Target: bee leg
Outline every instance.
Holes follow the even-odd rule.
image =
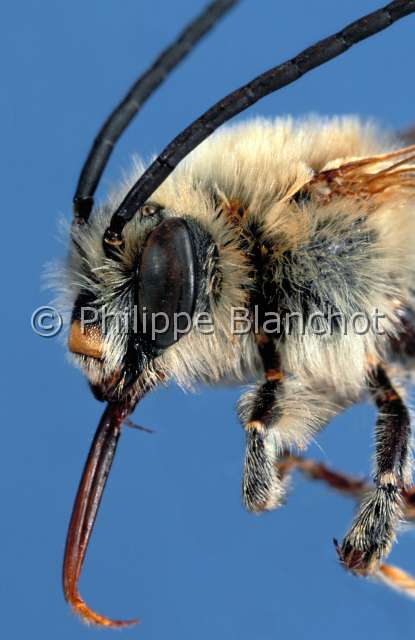
[[[283,478],[289,473],[296,469],[300,471],[306,478],[323,482],[332,489],[348,497],[359,499],[363,497],[374,488],[363,479],[357,478],[351,476],[328,467],[324,463],[300,456],[292,455],[288,453],[280,458],[276,464],[280,477]]]
[[[281,503],[284,493],[284,487],[275,465],[276,453],[274,436],[270,428],[271,424],[272,409],[281,383],[273,381],[268,381],[257,388],[254,398],[250,418],[245,424],[246,438],[246,445],[242,486],[242,496],[245,507],[251,512],[258,512],[275,508]]]
[[[301,456],[297,456],[286,453],[277,461],[276,465],[278,473],[282,480],[294,470],[299,470],[307,479],[323,482],[333,490],[338,492],[347,497],[355,499],[361,499],[373,490],[373,485],[368,483],[364,479],[354,477],[334,469],[328,467],[323,463]],[[411,523],[415,522],[415,485],[408,486],[402,490],[403,512],[403,517],[404,521]]]
[[[323,482],[333,490],[338,492],[347,497],[355,499],[361,499],[373,490],[373,485],[368,483],[364,479],[354,477],[334,469],[328,467],[323,463],[301,456],[295,456],[288,453],[280,458],[276,464],[279,476],[283,479],[290,473],[297,469],[308,479]],[[415,522],[415,485],[409,485],[402,490],[403,512],[403,520],[411,523]]]
[[[387,555],[395,538],[395,530],[402,515],[402,493],[409,480],[409,454],[410,422],[409,413],[402,399],[391,383],[385,371],[381,366],[377,366],[370,373],[369,383],[371,392],[379,411],[375,432],[376,444],[374,489],[363,499],[356,517],[349,532],[338,550],[339,558],[346,568],[357,574],[364,575],[376,572],[381,559]]]
[[[281,391],[283,382],[280,358],[273,341],[268,337],[261,334],[257,337],[257,344],[264,368],[265,382],[257,387],[255,392],[241,402],[239,407],[241,420],[246,432],[246,446],[242,486],[242,497],[244,505],[249,511],[256,512],[273,509],[280,504],[284,493],[284,488],[275,465],[276,454],[274,438],[271,429],[271,425],[277,418],[276,402]]]

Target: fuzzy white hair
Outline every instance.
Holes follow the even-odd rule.
[[[390,189],[365,218],[363,231],[371,239],[345,259],[332,253],[330,278],[322,278],[318,256],[313,249],[321,240],[340,244],[367,209],[366,202],[351,194],[324,201],[319,191],[300,206],[288,197],[311,183],[315,176],[366,158],[393,151],[398,145],[391,135],[379,131],[373,123],[363,123],[355,117],[327,118],[310,117],[301,121],[283,118],[272,121],[260,119],[223,129],[200,145],[159,188],[152,197],[169,215],[193,219],[210,235],[217,248],[222,281],[220,300],[210,300],[214,331],[210,336],[195,328],[158,357],[157,367],[164,377],[187,387],[200,380],[212,384],[227,381],[245,382],[262,374],[253,335],[232,335],[230,318],[232,309],[247,306],[253,282],[250,263],[240,245],[240,229],[229,224],[225,216],[217,216],[217,198],[229,203],[235,200],[242,203],[248,212],[249,225],[255,223],[272,248],[277,288],[284,271],[293,292],[289,304],[293,313],[299,312],[298,301],[306,279],[313,282],[320,299],[330,298],[343,316],[349,317],[356,313],[371,315],[376,308],[385,316],[381,325],[386,337],[394,332],[396,307],[411,297],[415,272],[413,191]],[[137,161],[132,172],[120,189],[113,191],[107,203],[94,212],[91,223],[75,232],[70,256],[62,275],[67,295],[66,304],[70,308],[81,291],[93,292],[96,301],[114,312],[124,305],[123,292],[131,279],[135,260],[147,231],[146,222],[136,217],[124,230],[125,249],[119,262],[104,257],[101,238],[112,213],[144,169]],[[308,329],[304,332],[293,331],[280,346],[285,371],[307,387],[326,388],[328,400],[333,395],[355,400],[364,385],[368,361],[383,356],[385,339],[373,333],[321,336]],[[74,357],[94,384],[108,376],[122,364],[127,340],[110,329],[105,337],[103,364],[99,365],[89,359]],[[379,174],[392,163],[385,161],[366,170],[365,177]],[[288,274],[285,265],[287,252],[297,257]],[[154,375],[152,362],[148,362],[144,375]]]

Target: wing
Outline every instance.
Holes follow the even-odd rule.
[[[293,193],[287,194],[289,198],[299,202],[313,200],[322,205],[327,204],[336,198],[347,197],[359,201],[362,205],[366,204],[369,211],[375,209],[384,202],[398,194],[412,198],[415,190],[415,144],[406,147],[379,155],[352,160],[333,168],[327,168],[315,174],[311,180]]]

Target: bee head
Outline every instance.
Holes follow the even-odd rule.
[[[208,257],[215,248],[210,237],[193,219],[175,216],[169,211],[154,203],[148,203],[143,207],[126,234],[124,243],[109,256],[102,249],[102,232],[108,220],[108,211],[104,208],[96,214],[88,225],[75,226],[72,232],[71,272],[73,280],[71,286],[76,289],[69,334],[68,347],[75,361],[84,371],[96,396],[105,401],[123,396],[128,390],[158,374],[157,362],[164,353],[191,330],[195,312],[209,309],[208,282],[210,278]]]

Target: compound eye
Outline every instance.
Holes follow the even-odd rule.
[[[139,280],[138,293],[138,316],[141,321],[141,331],[153,344],[156,349],[162,351],[177,341],[190,327],[196,300],[196,278],[195,257],[189,229],[184,220],[176,218],[163,220],[149,236],[143,250],[138,275]]]

